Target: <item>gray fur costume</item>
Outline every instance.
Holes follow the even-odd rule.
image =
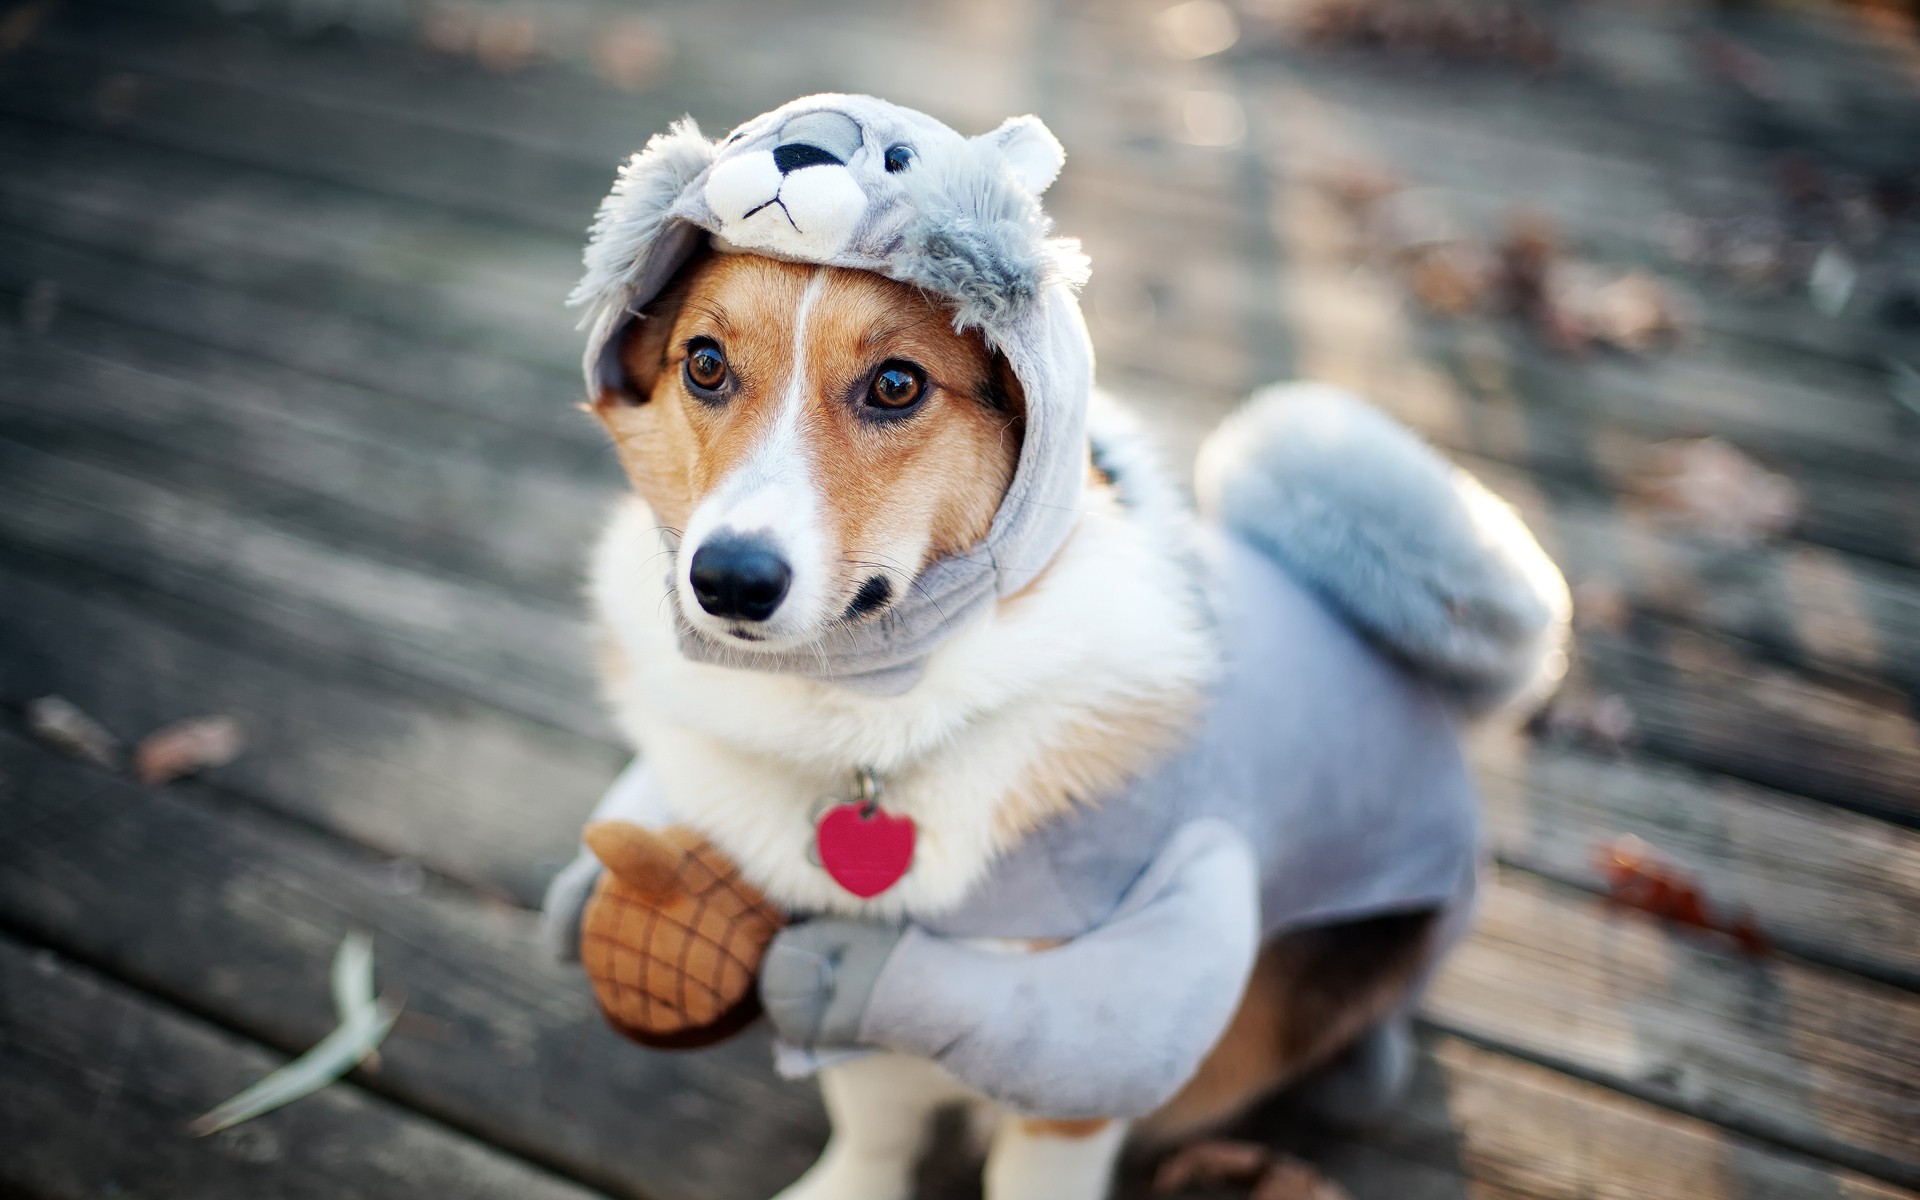
[[[1263,940],[1289,931],[1400,911],[1444,909],[1446,943],[1463,929],[1476,863],[1475,799],[1458,747],[1462,720],[1543,694],[1559,673],[1568,606],[1563,580],[1512,512],[1380,413],[1332,389],[1302,385],[1259,396],[1210,439],[1200,465],[1202,520],[1185,531],[1198,593],[1212,615],[1224,661],[1196,737],[1117,795],[1092,798],[1003,857],[959,909],[902,928],[831,917],[790,925],[771,948],[760,983],[789,1074],[881,1047],[933,1059],[974,1090],[1019,1112],[1055,1118],[1142,1116],[1173,1096],[1225,1028]],[[765,665],[871,691],[905,692],[945,633],[1030,581],[1072,532],[1087,460],[1091,355],[1073,291],[1085,269],[1075,246],[1051,239],[1037,199],[1061,165],[1059,144],[1031,117],[971,140],[922,115],[867,97],[811,96],[752,120],[717,146],[684,121],[632,160],[599,214],[577,300],[590,305],[589,385],[603,379],[621,329],[709,236],[732,248],[883,273],[938,294],[1009,359],[1028,400],[1027,434],[1011,489],[983,546],[925,571],[914,603],[845,630],[825,667],[810,653]],[[1166,487],[1129,435],[1096,415],[1092,450],[1131,504],[1164,508]],[[612,788],[596,815],[664,825],[677,807],[638,762]],[[548,895],[548,921],[564,953],[596,865],[585,857],[563,872]],[[1010,956],[978,945],[977,938],[1065,939],[1055,950]],[[681,652],[708,660],[714,649],[683,628]]]

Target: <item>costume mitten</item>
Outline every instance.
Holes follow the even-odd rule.
[[[587,826],[584,840],[606,869],[583,910],[580,937],[581,960],[606,1018],[623,1035],[655,1048],[692,1048],[720,1041],[748,1025],[761,1011],[755,983],[766,948],[785,920],[741,875],[737,866],[703,837],[681,826],[652,831],[621,821],[603,821]]]
[[[760,981],[760,995],[774,1028],[787,1042],[807,1050],[855,1046],[875,982],[904,933],[900,926],[844,918],[822,917],[792,926],[779,933],[767,955]]]

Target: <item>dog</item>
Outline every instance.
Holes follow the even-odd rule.
[[[713,145],[684,125],[636,159],[609,201],[589,254],[591,404],[632,486],[595,552],[590,586],[607,701],[643,757],[602,804],[601,815],[694,825],[782,910],[808,916],[775,939],[760,984],[788,1073],[818,1073],[834,1130],[822,1158],[781,1200],[905,1200],[933,1110],[966,1101],[992,1114],[985,1184],[989,1200],[1099,1200],[1128,1135],[1171,1142],[1217,1126],[1276,1090],[1304,1086],[1333,1109],[1378,1106],[1405,1083],[1409,1010],[1470,910],[1476,829],[1458,740],[1467,723],[1535,703],[1559,675],[1567,605],[1561,579],[1511,512],[1371,408],[1328,389],[1293,386],[1262,396],[1215,432],[1201,456],[1197,521],[1124,413],[1093,392],[1064,249],[1051,261],[1036,198],[1059,169],[1059,146],[1029,117],[974,140],[878,100],[827,96],[795,101]],[[843,869],[824,816],[844,807],[859,869]],[[556,882],[549,911],[577,907],[590,862]]]

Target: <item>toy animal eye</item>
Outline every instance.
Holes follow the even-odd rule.
[[[893,411],[899,411],[911,407],[921,398],[925,390],[924,378],[913,365],[902,361],[893,360],[882,364],[874,376],[869,389],[868,403],[872,406]]]
[[[898,173],[906,169],[912,162],[915,156],[914,151],[908,146],[901,144],[890,148],[885,152],[884,159],[885,170],[889,173]]]
[[[686,361],[685,372],[688,383],[697,391],[710,393],[716,391],[726,383],[728,376],[727,362],[719,346],[711,338],[695,338],[689,345],[689,353]]]

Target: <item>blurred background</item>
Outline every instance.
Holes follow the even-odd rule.
[[[1258,384],[1305,375],[1353,386],[1421,430],[1521,509],[1576,585],[1579,655],[1564,696],[1526,731],[1478,747],[1494,867],[1479,928],[1431,997],[1413,1099],[1378,1128],[1328,1128],[1278,1106],[1239,1132],[1319,1161],[1359,1199],[1909,1197],[1920,1180],[1920,54],[1912,4],[1673,0],[1012,0],[618,3],[613,0],[11,0],[0,9],[0,1191],[30,1197],[492,1196],[760,1200],[810,1163],[826,1129],[811,1088],[775,1080],[760,1033],[698,1055],[652,1055],[604,1029],[578,976],[544,961],[530,910],[624,753],[596,701],[579,593],[582,556],[620,482],[580,398],[570,290],[584,229],[618,162],[683,112],[710,134],[811,90],[872,91],[974,133],[1034,111],[1070,152],[1048,207],[1095,263],[1085,295],[1104,383],[1148,418],[1182,473],[1201,434]],[[187,1123],[333,1029],[328,963],[351,931],[371,934],[380,993],[405,1008],[376,1058],[316,1096],[204,1138]],[[926,1171],[927,1196],[977,1195],[957,1126]],[[1154,1164],[1129,1163],[1124,1194],[1146,1195]]]

